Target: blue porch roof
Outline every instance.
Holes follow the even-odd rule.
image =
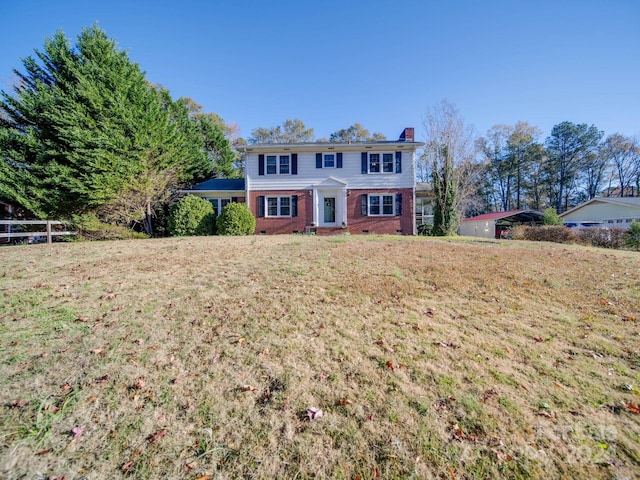
[[[194,185],[186,190],[211,191],[245,191],[245,179],[221,179],[213,178]]]

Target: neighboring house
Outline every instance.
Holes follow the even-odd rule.
[[[244,179],[210,179],[193,186],[189,189],[180,191],[180,193],[187,193],[202,197],[211,202],[214,209],[215,214],[219,215],[223,207],[229,203],[233,202],[244,203],[246,192],[246,183]]]
[[[406,128],[397,141],[385,141],[341,143],[264,144],[246,146],[246,196],[249,206],[257,219],[256,232],[266,234],[314,232],[324,234],[344,232],[415,235],[415,152],[423,143],[414,141],[414,128]]]
[[[632,221],[640,221],[640,197],[596,197],[561,214],[560,217],[565,225],[579,227],[582,225],[599,225],[610,228],[628,228]]]
[[[458,230],[459,235],[489,238],[506,238],[507,234],[513,227],[521,225],[530,225],[528,226],[542,225],[543,221],[543,213],[531,210],[517,210],[485,214],[474,217],[466,218],[462,220]]]

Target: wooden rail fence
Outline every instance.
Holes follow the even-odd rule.
[[[53,236],[62,235],[75,235],[79,232],[67,231],[55,231],[52,229],[52,225],[63,225],[63,222],[59,221],[41,220],[0,220],[0,225],[5,225],[9,228],[0,229],[0,239],[8,238],[7,242],[10,242],[12,238],[46,237],[47,243],[52,243]],[[46,231],[12,231],[12,226],[16,226],[18,225],[46,225]]]

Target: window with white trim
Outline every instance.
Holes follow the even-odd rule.
[[[266,175],[273,175],[277,174],[286,175],[290,174],[290,155],[266,155]]]
[[[336,166],[335,154],[324,154],[323,159],[323,168],[335,168]]]
[[[368,215],[373,216],[391,216],[395,215],[394,203],[395,201],[394,195],[374,195],[370,194],[368,197]]]
[[[368,157],[368,173],[394,173],[394,157],[392,153],[370,153]]]
[[[291,217],[291,196],[283,196],[281,197],[266,197],[266,217]]]

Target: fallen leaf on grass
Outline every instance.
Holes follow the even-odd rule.
[[[112,292],[108,292],[108,293],[102,296],[101,299],[105,299],[109,300],[114,299],[116,298],[116,294]]]
[[[125,473],[129,473],[134,465],[134,463],[133,461],[129,461],[127,462],[121,466],[121,470]]]
[[[390,361],[388,361],[387,360],[386,365],[393,373],[395,370],[393,363]]]
[[[48,454],[51,452],[51,449],[44,449],[46,450],[42,450],[36,453],[37,456],[40,456]]]
[[[102,355],[104,353],[104,349],[103,347],[99,347],[92,350],[90,351],[95,355]]]
[[[149,442],[152,444],[160,440],[166,435],[167,431],[166,429],[157,432],[153,434],[149,437]]]
[[[30,402],[27,400],[14,400],[10,403],[10,407],[13,408],[22,408],[28,405],[29,405]]]
[[[80,437],[84,434],[85,428],[84,426],[80,426],[78,427],[74,427],[71,431],[73,435],[73,439],[76,439]]]
[[[448,348],[452,348],[457,349],[461,348],[461,346],[453,343],[437,342],[435,342],[435,345],[439,347]]]
[[[632,401],[625,403],[625,407],[632,413],[638,415],[640,414],[640,408],[639,404]]]
[[[544,341],[541,337],[534,337],[534,339],[536,343],[540,343]]]
[[[202,476],[194,480],[209,480],[213,477],[209,474],[206,474]]]
[[[375,342],[375,343],[380,346],[386,351],[391,353],[395,351],[394,350],[393,347],[387,344],[384,339],[381,339]]]
[[[345,398],[341,399],[339,399],[336,401],[336,405],[347,405],[352,403],[351,401]]]
[[[242,385],[244,386],[240,389],[244,392],[255,392],[258,390],[257,387],[251,386],[253,385],[246,385]]]

